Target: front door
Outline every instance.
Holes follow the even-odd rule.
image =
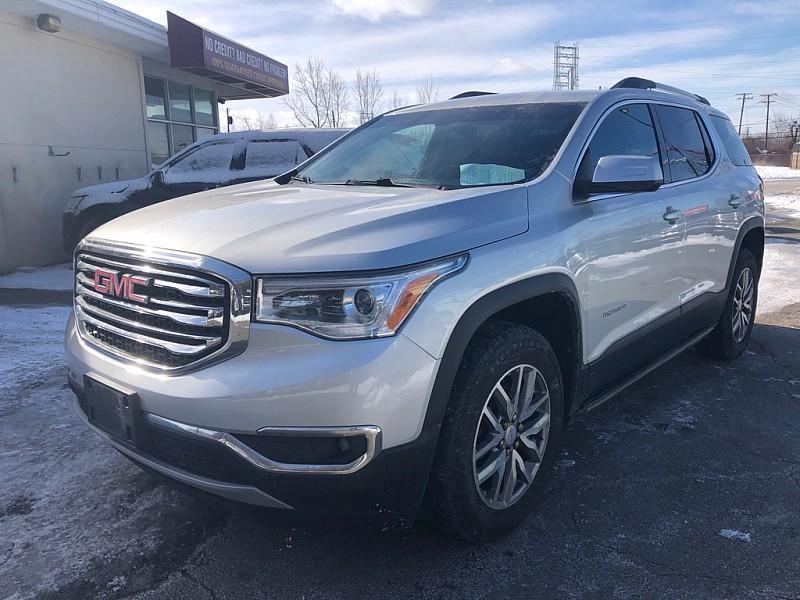
[[[588,277],[585,304],[587,328],[585,343],[590,370],[590,387],[593,392],[600,392],[622,377],[632,373],[653,360],[677,342],[676,330],[680,314],[680,295],[685,286],[683,274],[685,223],[683,219],[684,201],[667,186],[651,192],[596,195],[585,200],[582,209],[589,211],[582,227]],[[631,155],[661,157],[653,116],[647,103],[632,103],[612,108],[603,118],[586,149],[578,170],[579,177],[592,172],[601,157],[609,155]]]

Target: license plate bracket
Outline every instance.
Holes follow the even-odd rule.
[[[141,412],[139,404],[139,398],[137,394],[128,394],[115,389],[88,376],[84,376],[85,411],[89,422],[119,441],[135,447],[138,446],[141,430]]]

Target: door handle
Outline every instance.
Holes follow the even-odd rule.
[[[670,206],[668,206],[665,213],[663,215],[663,219],[671,224],[675,224],[682,216],[682,211],[674,208]]]
[[[736,208],[738,208],[742,203],[742,197],[735,194],[731,194],[730,199],[729,197],[728,203],[731,207]]]

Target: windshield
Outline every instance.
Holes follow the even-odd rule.
[[[515,183],[533,179],[545,170],[560,147],[585,104],[576,102],[489,106],[418,111],[385,115],[346,138],[329,150],[318,155],[296,173],[292,179],[324,184],[430,186],[443,189]]]

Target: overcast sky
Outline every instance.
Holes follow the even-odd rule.
[[[580,89],[596,89],[632,75],[655,79],[703,94],[738,121],[739,102],[734,94],[748,91],[756,96],[745,110],[745,122],[755,132],[764,128],[765,106],[758,103],[760,93],[778,92],[773,111],[800,118],[800,4],[799,0],[709,1],[562,0],[557,2],[482,0],[463,1],[443,0],[240,0],[234,3],[217,0],[112,0],[115,4],[165,25],[167,9],[280,61],[290,66],[316,55],[351,81],[357,67],[377,69],[388,99],[395,89],[409,104],[415,101],[415,87],[424,77],[433,76],[441,100],[464,90],[508,91],[543,90],[552,88],[553,41],[580,42]],[[274,114],[280,125],[292,121],[281,98],[232,103],[231,107],[255,109]]]

